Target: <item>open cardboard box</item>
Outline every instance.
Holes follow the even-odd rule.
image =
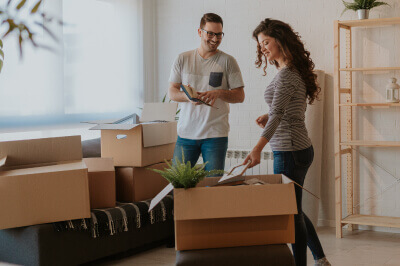
[[[149,169],[154,169],[163,170],[169,166],[165,162],[147,166],[149,167],[116,167],[116,176],[117,198],[118,202],[136,202],[150,199],[156,196],[169,182],[163,177],[159,174]]]
[[[256,178],[267,183],[266,185],[252,185],[230,186],[228,180],[218,184],[220,177],[209,177],[200,182],[195,188],[185,189],[176,189],[170,184],[151,201],[150,209],[154,207],[163,197],[173,190],[174,194],[174,210],[175,228],[176,250],[185,250],[230,247],[287,243],[294,243],[295,239],[294,222],[294,216],[297,212],[297,208],[294,188],[295,182],[283,175],[258,175],[241,177],[242,181]],[[239,177],[235,177],[236,184]]]
[[[116,177],[113,159],[109,158],[85,158],[83,159],[88,169],[89,186],[90,200],[90,209],[101,208],[112,208],[116,206]]]
[[[176,103],[145,103],[140,121],[140,123],[100,124],[90,129],[93,130],[101,130],[101,156],[114,159],[115,166],[123,166],[142,167],[172,159],[177,137],[177,123],[175,120],[177,105]]]
[[[65,137],[16,141],[0,142],[0,213],[0,229],[12,228],[16,227],[90,217],[89,195],[87,167],[82,160],[81,136]]]

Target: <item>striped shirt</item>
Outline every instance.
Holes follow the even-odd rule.
[[[304,82],[297,70],[285,67],[281,69],[268,86],[264,94],[265,100],[269,107],[269,119],[263,131],[262,136],[268,140],[273,151],[293,151],[305,149],[311,146],[311,142],[305,124],[305,113],[307,105],[306,98],[306,87]]]

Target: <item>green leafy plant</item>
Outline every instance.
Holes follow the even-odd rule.
[[[343,0],[342,0],[345,7],[345,8],[342,13],[342,16],[347,10],[351,10],[356,11],[360,9],[366,9],[368,10],[379,6],[386,5],[390,6],[387,3],[375,0],[355,0],[352,2],[346,2]]]
[[[18,40],[20,55],[22,58],[24,43],[31,43],[34,47],[38,47],[51,50],[51,47],[36,42],[35,38],[36,34],[33,29],[34,27],[38,27],[48,34],[53,40],[58,41],[56,37],[46,25],[55,22],[63,26],[62,20],[56,19],[43,12],[40,12],[40,8],[42,4],[43,0],[35,0],[33,7],[28,10],[28,13],[30,17],[29,22],[25,22],[21,14],[25,14],[28,7],[28,3],[32,3],[32,0],[14,0],[8,0],[6,4],[0,7],[0,28],[9,27],[0,38],[0,73],[2,68],[4,59],[3,42],[7,36],[14,32]]]
[[[202,180],[207,176],[212,175],[223,175],[224,171],[222,170],[215,170],[207,171],[203,169],[207,163],[201,164],[197,164],[192,167],[190,161],[185,162],[184,155],[182,151],[182,162],[177,158],[174,159],[175,163],[172,164],[167,161],[166,162],[169,167],[163,170],[153,169],[149,169],[160,174],[166,179],[176,188],[185,188],[185,189],[194,187]]]

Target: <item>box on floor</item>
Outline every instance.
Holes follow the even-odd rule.
[[[88,168],[89,187],[90,199],[90,209],[101,208],[112,208],[116,206],[116,187],[115,170],[114,166],[113,159],[109,158],[84,158],[83,160]]]
[[[150,199],[156,196],[169,182],[163,177],[159,174],[149,169],[155,169],[162,170],[169,167],[166,163],[159,163],[146,167],[116,167],[116,174],[117,200],[123,202],[135,202]]]
[[[90,129],[95,130],[101,130],[101,156],[114,159],[115,166],[123,166],[142,167],[172,159],[177,137],[177,124],[175,117],[177,107],[177,103],[145,103],[139,124],[137,121],[126,123],[120,120],[113,122],[100,124]]]
[[[87,168],[82,159],[81,136],[73,136],[71,137],[64,137],[16,141],[0,142],[0,213],[0,229],[17,227],[90,217],[89,193]]]
[[[206,178],[194,188],[186,189],[174,189],[174,204],[176,250],[186,250],[244,246],[289,243],[294,243],[295,238],[294,225],[294,215],[298,213],[293,182],[283,175],[259,175],[257,176],[244,176],[244,180],[256,178],[269,184],[264,185],[216,186],[220,177],[214,177]],[[168,192],[169,185],[152,201],[153,205]]]

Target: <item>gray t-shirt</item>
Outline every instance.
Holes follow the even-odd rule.
[[[231,56],[219,50],[215,55],[207,59],[202,58],[196,49],[185,52],[179,55],[173,64],[170,75],[169,82],[187,84],[196,89],[196,91],[203,92],[218,89],[228,90],[243,87],[244,85],[240,69],[235,59]],[[203,105],[194,105],[189,102],[180,103],[181,108],[180,117],[178,123],[178,134],[181,138],[196,139],[201,139],[221,137],[227,137],[229,132],[229,104],[221,99],[217,99],[214,104],[218,109]]]

